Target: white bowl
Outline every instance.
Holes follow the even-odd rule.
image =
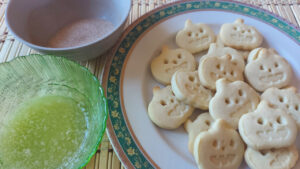
[[[131,0],[52,0],[10,0],[6,12],[6,21],[8,28],[18,40],[22,42],[31,48],[41,53],[63,56],[73,60],[86,60],[94,58],[100,55],[109,49],[118,39],[124,29],[125,22],[129,13],[131,5]],[[79,20],[89,18],[101,18],[109,21],[113,23],[114,27],[109,33],[105,34],[97,40],[79,46],[63,48],[52,48],[47,46],[48,41],[61,29],[65,26]]]

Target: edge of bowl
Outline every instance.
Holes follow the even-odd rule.
[[[100,135],[101,135],[96,146],[90,155],[80,167],[79,165],[79,169],[81,169],[87,165],[90,161],[91,159],[95,154],[96,153],[99,146],[100,145],[103,138],[104,134],[106,130],[107,119],[108,117],[108,113],[109,109],[108,111],[107,99],[105,98],[103,89],[100,85],[99,89],[101,94],[101,98],[105,103],[104,109],[105,115],[103,123],[104,125],[101,130]]]

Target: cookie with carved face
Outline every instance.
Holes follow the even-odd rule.
[[[185,103],[197,108],[204,110],[207,110],[210,99],[213,97],[214,93],[210,90],[201,85],[200,82],[197,71],[191,72],[183,71],[179,70],[173,74],[171,82],[172,89],[177,99],[181,100]]]
[[[225,78],[231,81],[234,81],[239,80],[243,81],[244,61],[242,60],[231,57],[231,55],[224,55],[220,57],[207,57],[202,60],[200,62],[198,70],[200,82],[205,86],[211,89],[215,90],[216,86],[216,82],[218,79]]]
[[[288,114],[284,112],[284,110],[273,107],[266,101],[262,100],[255,111],[244,115],[240,118],[239,125],[239,130],[240,134],[247,145],[255,149],[259,150],[266,149],[287,147],[292,145],[295,141],[297,133],[297,126],[295,122]]]
[[[201,52],[202,51],[208,49],[210,43],[211,43],[215,41],[215,36],[213,31],[210,27],[203,23],[193,24],[191,20],[186,20],[184,29],[179,31],[176,36],[176,44],[180,47],[185,49],[193,53]]]
[[[300,128],[300,95],[295,87],[290,87],[285,89],[281,89],[275,88],[274,87],[266,90],[262,95],[262,99],[268,101],[272,106],[283,109],[286,112],[296,121],[298,128]]]
[[[196,138],[194,144],[194,157],[200,169],[237,169],[240,165],[243,159],[244,151],[244,144],[237,131],[233,129],[233,128],[223,120],[219,119],[214,122],[212,127],[207,131],[201,132]]]
[[[186,121],[193,111],[193,107],[190,106],[183,103],[176,99],[175,95],[172,91],[171,86],[167,86],[164,88],[154,87],[153,90],[153,97],[148,107],[148,114],[153,123],[154,123],[158,126],[165,129],[173,129],[177,128]]]
[[[268,88],[273,87],[281,88],[286,86],[290,83],[292,76],[292,70],[290,66],[286,60],[280,56],[272,49],[259,48],[254,50],[249,54],[248,61],[248,63],[245,68],[245,75],[248,80],[249,83],[257,90],[262,92]]]
[[[188,133],[189,138],[188,143],[188,150],[191,152],[189,153],[193,153],[194,149],[194,143],[196,136],[198,136],[201,132],[206,131],[210,128],[214,121],[214,120],[210,115],[208,112],[200,114],[192,123],[192,121],[188,119],[184,124],[184,127],[185,129]]]
[[[242,19],[238,19],[233,23],[226,23],[221,26],[220,33],[220,37],[223,43],[227,46],[229,46],[238,49],[247,50],[251,50],[258,47],[262,44],[263,38],[261,34],[257,31],[255,27],[248,25],[244,24],[244,20]]]
[[[154,78],[159,82],[165,85],[171,84],[170,83],[173,74],[178,70],[194,71],[196,68],[196,61],[193,55],[189,52],[187,50],[178,48],[179,49],[170,49],[166,46],[163,46],[161,54],[153,59],[151,63],[151,71]]]
[[[259,151],[248,147],[245,153],[245,160],[249,167],[253,169],[290,169],[295,166],[296,163],[298,159],[298,151],[297,149],[294,145],[286,148],[275,149],[263,150]]]
[[[228,122],[234,129],[238,129],[238,123],[241,116],[247,113],[254,111],[259,103],[260,99],[259,94],[246,83],[242,81],[237,81],[231,82],[225,79],[219,79],[216,83],[216,92],[215,96],[211,100],[209,104],[209,108],[211,115],[215,120],[219,118],[224,120]]]

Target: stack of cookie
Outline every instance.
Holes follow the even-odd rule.
[[[169,49],[166,45],[162,49],[161,54],[152,60],[151,69],[154,79],[167,86],[163,88],[155,87],[153,91],[153,97],[148,107],[148,114],[153,123],[164,129],[174,129],[183,124],[189,136],[188,150],[193,154],[200,169],[238,169],[244,157],[249,167],[253,169],[290,169],[295,165],[298,158],[298,151],[294,144],[297,134],[297,129],[300,125],[300,96],[294,87],[288,87],[292,76],[292,69],[285,59],[278,55],[274,49],[259,48],[263,40],[262,36],[254,27],[244,24],[243,19],[238,19],[233,23],[226,23],[221,26],[219,36],[216,37],[212,29],[203,23],[195,24],[187,20],[184,29],[177,32],[176,43],[180,48],[176,49]],[[200,114],[193,122],[189,118],[195,108],[209,112]],[[193,54],[207,50],[207,54],[201,57],[199,64],[195,59]]]

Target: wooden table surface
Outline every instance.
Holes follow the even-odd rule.
[[[15,39],[7,29],[4,19],[4,15],[8,0],[0,0],[0,62],[5,62],[10,60],[16,57],[30,54],[36,52]],[[240,0],[240,1],[258,6],[277,14],[286,19],[295,25],[300,26],[300,0]],[[120,162],[112,147],[108,138],[105,134],[97,152],[85,168],[87,169],[117,169],[124,168]],[[128,19],[127,24],[128,25],[134,21],[142,15],[162,5],[175,1],[176,0],[133,0],[130,15]],[[102,77],[104,66],[108,57],[111,55],[111,51],[108,51],[107,53],[93,60],[85,62],[81,62],[79,63],[85,66],[93,73],[99,78],[100,82],[102,81]]]

